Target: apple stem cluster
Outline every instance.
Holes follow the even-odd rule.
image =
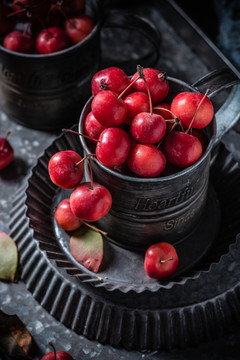
[[[140,76],[138,77],[143,79],[146,86],[149,99],[149,109],[150,109],[149,111],[151,115],[153,111],[152,103],[152,100],[149,87],[144,74],[143,72],[144,68],[140,65],[137,65],[137,71],[139,75]]]
[[[75,164],[73,165],[76,167],[83,162],[84,162],[84,160],[88,159],[93,156],[96,156],[96,154],[86,154],[82,159]]]

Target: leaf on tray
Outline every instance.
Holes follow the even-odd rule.
[[[16,273],[18,262],[18,253],[16,245],[12,238],[5,233],[4,232],[0,232],[0,279],[5,280],[9,280],[13,282]]]
[[[0,345],[4,350],[8,356],[19,358],[25,357],[32,353],[35,348],[35,344],[31,335],[26,328],[20,319],[15,315],[10,315],[6,314],[0,310]]]
[[[90,270],[96,273],[98,271],[102,261],[103,255],[103,242],[102,235],[98,232],[93,230],[86,226],[83,226],[76,230],[70,239],[70,251],[73,257],[80,263],[89,270]]]

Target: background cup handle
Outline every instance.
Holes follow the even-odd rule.
[[[113,10],[103,10],[103,28],[120,28],[132,30],[135,30],[144,36],[149,42],[151,44],[152,50],[150,53],[137,59],[132,59],[122,62],[116,60],[116,63],[125,71],[129,74],[136,71],[136,67],[138,63],[145,67],[153,67],[157,64],[160,54],[161,37],[159,32],[152,22],[149,21],[149,20],[138,15],[133,14],[126,11],[111,9]],[[116,43],[117,45],[117,38]]]
[[[224,134],[234,126],[240,119],[240,77],[234,72],[228,68],[223,68],[218,70],[211,72],[197,81],[192,86],[199,91],[203,93],[208,89],[210,90],[208,96],[209,98],[213,97],[220,91],[229,87],[233,87],[229,95],[224,103],[219,110],[215,113],[216,119],[216,123],[217,127],[216,132],[216,138],[215,143],[219,142]]]

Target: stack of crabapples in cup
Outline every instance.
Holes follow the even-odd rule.
[[[65,49],[80,42],[89,35],[95,26],[93,18],[85,14],[85,0],[14,0],[11,2],[0,4],[0,34],[3,38],[3,45],[6,49],[20,53],[29,54],[51,54]]]
[[[67,190],[73,189],[70,198],[65,199],[60,202],[55,212],[55,218],[60,227],[67,231],[72,231],[78,229],[83,223],[87,225],[86,221],[89,222],[93,222],[98,220],[107,214],[111,207],[112,203],[112,198],[110,192],[103,186],[93,181],[93,177],[91,175],[91,181],[89,182],[82,181],[84,174],[84,167],[83,162],[88,159],[88,155],[83,158],[73,150],[66,150],[58,152],[51,157],[48,166],[49,175],[53,183],[60,188]]]
[[[128,175],[135,177],[153,178],[163,176],[166,167],[170,167],[176,171],[186,168],[194,164],[201,156],[207,144],[207,137],[203,129],[211,122],[214,112],[212,104],[206,93],[183,92],[176,95],[169,104],[166,100],[169,90],[169,85],[166,73],[152,68],[144,68],[138,65],[136,73],[130,78],[119,68],[113,67],[99,71],[92,77],[92,91],[93,97],[91,105],[91,110],[85,119],[84,126],[84,133],[79,135],[87,137],[91,143],[96,145],[93,148],[93,154],[101,164],[114,170],[124,172]],[[178,265],[178,256],[174,247],[166,242],[161,242],[151,246],[146,252],[144,266],[146,272],[151,278],[162,279],[167,278],[174,273]]]

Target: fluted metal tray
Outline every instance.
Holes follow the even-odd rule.
[[[189,270],[171,280],[161,283],[154,280],[147,284],[134,279],[134,272],[142,272],[142,264],[139,262],[122,271],[129,274],[129,281],[114,281],[112,274],[114,263],[105,266],[105,274],[101,280],[94,274],[75,264],[68,255],[66,248],[57,235],[53,218],[53,211],[56,199],[57,189],[50,181],[47,170],[48,160],[54,152],[69,148],[81,150],[77,138],[64,134],[55,140],[39,159],[28,181],[28,185],[19,192],[14,204],[10,226],[11,230],[10,234],[16,241],[20,254],[20,262],[22,269],[22,278],[33,295],[48,312],[61,322],[78,333],[95,340],[115,346],[122,346],[128,349],[156,349],[193,344],[222,334],[239,319],[238,308],[239,279],[240,237],[237,235],[240,229],[240,187],[240,167],[222,145],[213,157],[210,178],[214,190],[210,191],[209,202],[219,201],[222,215],[219,234],[214,242],[210,238],[211,246],[208,252],[204,251],[203,258]],[[198,241],[204,241],[206,233],[203,228],[213,224],[214,210],[202,224],[202,240],[200,235]],[[120,253],[125,250],[116,248]],[[193,242],[192,247],[198,245]]]

